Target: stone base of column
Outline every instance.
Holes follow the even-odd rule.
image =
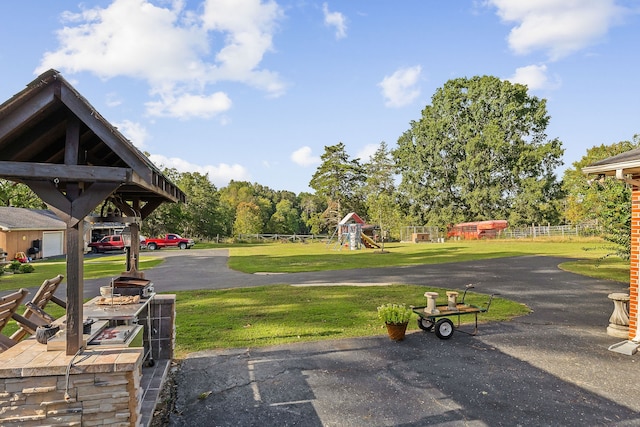
[[[607,333],[608,335],[620,338],[628,339],[629,337],[629,327],[627,326],[623,326],[614,324],[610,324],[607,328]]]

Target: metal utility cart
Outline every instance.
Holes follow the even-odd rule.
[[[461,302],[455,303],[455,307],[450,304],[430,306],[412,307],[413,312],[419,316],[418,321],[419,328],[425,331],[429,331],[434,330],[436,336],[441,339],[449,339],[453,334],[456,329],[470,335],[475,335],[478,330],[478,313],[483,313],[489,310],[493,297],[498,294],[491,294],[487,302],[482,306],[478,306],[465,303],[465,299],[467,290],[475,286],[469,283],[465,288]],[[460,317],[468,314],[474,314],[475,318],[475,324],[473,332],[464,331],[460,329]],[[457,327],[450,318],[458,316]]]

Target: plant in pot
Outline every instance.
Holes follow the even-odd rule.
[[[392,340],[399,341],[404,339],[407,326],[412,314],[412,310],[404,304],[387,303],[378,307],[377,310],[379,319],[385,322],[389,336]]]

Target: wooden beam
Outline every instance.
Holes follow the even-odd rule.
[[[115,191],[120,185],[120,183],[109,183],[106,182],[102,183],[94,183],[89,186],[87,186],[77,199],[72,202],[72,217],[78,219],[83,219],[101,203]]]
[[[56,102],[54,95],[55,89],[53,84],[39,90],[32,96],[24,99],[18,99],[15,101],[16,107],[6,115],[4,115],[0,121],[0,140],[4,139],[8,135],[12,133],[18,128],[22,126],[31,119],[39,112]],[[6,108],[11,109],[12,105]]]
[[[112,182],[117,181],[124,183],[131,181],[132,170],[128,168],[120,168],[101,166],[67,165],[59,164],[39,163],[17,162],[0,162],[0,176],[5,177],[8,179],[14,178],[23,179],[41,179],[52,180],[56,178],[62,181]]]
[[[84,230],[83,221],[79,221],[72,227],[67,228],[66,248],[67,266],[66,276],[67,280],[66,341],[66,355],[74,355],[79,351],[83,344],[83,304],[84,300],[83,263],[84,253],[83,249],[84,243]]]
[[[135,147],[128,141],[103,118],[85,101],[79,97],[73,89],[63,86],[60,95],[61,99],[66,106],[107,145],[128,165],[149,182],[151,181],[151,172],[148,164],[134,153]]]
[[[80,122],[76,116],[72,114],[68,114],[66,125],[65,150],[64,153],[64,162],[66,166],[74,165],[78,165],[78,159],[80,140]]]
[[[70,227],[80,221],[120,186],[119,182],[106,183],[108,182],[95,183],[85,186],[87,187],[72,200],[69,199],[75,196],[69,194],[65,195],[59,191],[55,184],[50,181],[22,180],[35,193]]]
[[[132,175],[132,182],[145,189],[167,199],[167,201],[175,202],[182,201],[179,196],[182,194],[175,186],[176,185],[170,184],[163,176],[160,180],[161,175],[154,175],[157,179],[158,183],[149,183],[134,173]],[[165,187],[169,186],[169,192]]]
[[[150,200],[140,209],[141,213],[141,216],[143,220],[147,218],[153,211],[163,203],[163,201],[159,199],[153,199],[155,200]]]
[[[26,131],[20,130],[20,136],[16,138],[11,137],[11,143],[2,147],[2,158],[6,160],[21,162],[37,159],[42,162],[53,154],[57,152],[55,140],[64,133],[64,111],[57,112],[47,115],[44,119],[39,121],[37,126],[29,126]]]
[[[25,184],[35,193],[48,205],[54,207],[67,215],[71,215],[71,201],[65,195],[60,192],[54,183],[50,181],[28,180],[21,181]]]

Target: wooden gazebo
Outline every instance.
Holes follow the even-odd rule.
[[[67,225],[66,242],[67,264],[67,322],[66,355],[74,355],[82,347],[84,227],[85,217],[99,206],[108,204],[109,208],[99,220],[107,221],[120,220],[131,225],[131,241],[138,242],[140,222],[162,203],[186,201],[184,193],[168,180],[157,167],[113,126],[106,120],[55,70],[49,70],[36,78],[23,90],[0,105],[0,177],[28,185]],[[137,263],[139,246],[132,244],[129,262]]]

